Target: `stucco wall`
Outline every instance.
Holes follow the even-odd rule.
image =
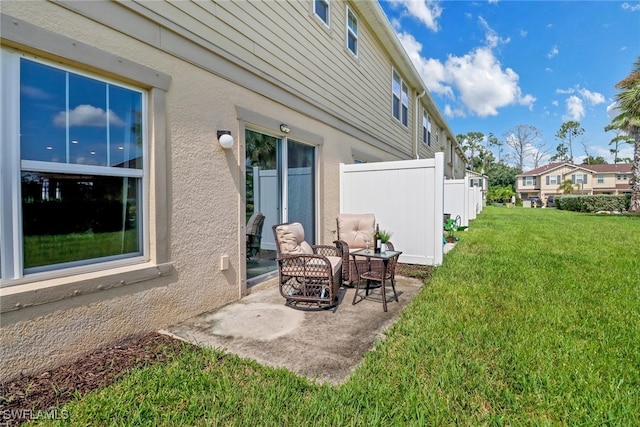
[[[37,372],[66,362],[107,343],[135,333],[156,330],[197,314],[217,308],[237,299],[247,290],[244,283],[244,201],[244,128],[253,124],[237,116],[239,109],[249,110],[290,125],[301,141],[316,144],[319,149],[319,241],[329,242],[334,239],[335,219],[339,211],[339,162],[351,163],[353,150],[366,151],[382,160],[395,160],[388,154],[266,97],[249,91],[209,72],[96,23],[49,2],[3,2],[2,13],[158,71],[171,77],[162,118],[152,120],[150,132],[150,207],[164,202],[154,195],[166,195],[168,219],[159,225],[168,237],[153,232],[150,238],[149,262],[144,266],[132,266],[118,270],[120,275],[104,286],[94,284],[101,277],[114,271],[100,271],[73,276],[37,281],[26,280],[2,290],[3,296],[17,302],[2,313],[0,331],[2,358],[0,381],[24,373]],[[166,132],[167,148],[162,161],[167,161],[167,176],[156,176],[154,137]],[[142,267],[153,273],[156,262],[154,248],[165,244],[169,249],[168,260],[163,260],[155,279],[134,274]],[[216,130],[229,129],[237,142],[231,150],[222,150],[216,141]],[[220,256],[229,256],[229,270],[220,271]],[[150,222],[152,232],[159,220],[150,208]],[[74,61],[73,66],[81,70],[88,65]],[[316,135],[313,141],[305,141],[304,135]],[[56,295],[47,303],[48,292]],[[65,294],[53,291],[65,288]],[[52,58],[65,62],[65,58]]]

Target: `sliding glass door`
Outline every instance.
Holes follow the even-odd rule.
[[[315,243],[316,229],[316,148],[288,138],[280,138],[247,129],[245,136],[246,144],[246,208],[247,230],[251,235],[247,234],[247,277],[250,285],[275,272],[277,267],[275,261],[275,242],[271,226],[284,222],[300,222],[305,230],[305,239],[311,244]],[[256,230],[255,224],[262,216],[264,219],[260,230]]]

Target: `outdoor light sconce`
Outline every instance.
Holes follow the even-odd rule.
[[[220,146],[224,149],[229,149],[233,147],[234,141],[230,131],[223,130],[219,130],[218,132],[217,130],[217,136]]]
[[[292,130],[291,129],[288,125],[284,124],[280,124],[280,130],[284,133],[288,133]]]

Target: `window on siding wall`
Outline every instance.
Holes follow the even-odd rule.
[[[587,184],[587,174],[572,174],[572,183],[575,184]]]
[[[597,177],[597,183],[599,184],[603,184],[604,182],[604,175],[602,174],[598,174]]]
[[[523,177],[523,185],[527,186],[531,186],[536,185],[536,177],[534,176],[525,176],[527,177]]]
[[[358,54],[358,20],[357,16],[356,16],[347,5],[347,18],[346,33],[347,47],[356,57]]]
[[[431,146],[431,122],[426,110],[424,110],[423,113],[423,121],[422,125],[423,135],[422,139],[424,144],[428,145],[426,146]]]
[[[325,25],[329,26],[330,6],[329,0],[314,0],[313,4],[314,6],[314,12],[325,24]]]
[[[408,89],[406,85],[402,80],[399,74],[394,69],[392,72],[392,113],[393,117],[400,121],[404,126],[408,126]]]
[[[440,134],[439,128],[437,125],[435,128],[435,141],[437,146],[439,146],[439,132]]]
[[[2,52],[3,62],[16,71],[2,82],[2,95],[20,114],[2,116],[2,127],[20,129],[14,135],[9,132],[2,134],[5,155],[0,156],[0,166],[8,172],[1,178],[9,180],[0,187],[0,198],[13,203],[3,203],[0,212],[5,219],[0,225],[1,247],[10,249],[2,252],[3,279],[14,279],[26,274],[134,257],[143,255],[143,182],[145,178],[144,157],[146,142],[146,93],[142,90],[43,62],[35,61]],[[12,230],[19,230],[17,237]]]
[[[561,176],[559,175],[547,175],[546,178],[546,185],[559,185],[561,181]]]
[[[407,86],[406,86],[403,81],[402,88],[402,117],[401,121],[404,126],[408,126],[408,111],[409,103],[408,90]]]

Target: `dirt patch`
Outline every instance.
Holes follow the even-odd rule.
[[[133,369],[167,360],[179,353],[186,343],[161,334],[153,333],[126,339],[113,345],[99,349],[73,362],[37,375],[25,376],[0,384],[0,425],[15,426],[34,418],[45,417],[63,419],[67,416],[59,408],[69,401],[80,398],[91,391],[105,387],[114,382]]]
[[[398,263],[396,267],[396,274],[401,276],[415,278],[424,281],[430,279],[431,271],[433,267],[424,265]]]

